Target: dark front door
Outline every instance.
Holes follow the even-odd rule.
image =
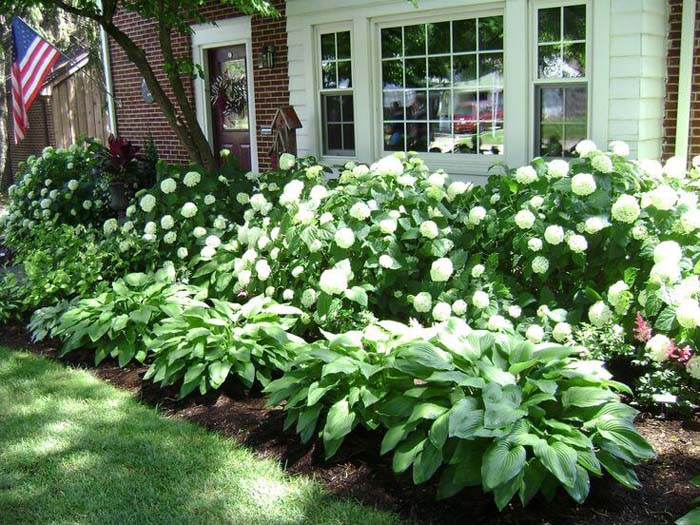
[[[241,169],[251,170],[251,153],[250,126],[249,122],[246,53],[245,44],[212,49],[208,52],[212,117],[215,153],[218,158],[221,149],[227,149],[237,158]]]

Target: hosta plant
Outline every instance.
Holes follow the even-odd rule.
[[[654,456],[654,452],[632,425],[637,411],[621,403],[617,392],[627,388],[611,379],[601,362],[578,359],[581,348],[545,343],[535,345],[522,337],[470,329],[461,320],[454,320],[422,330],[388,322],[374,328],[371,340],[358,334],[337,336],[323,346],[329,347],[334,339],[352,347],[353,359],[328,359],[327,347],[303,355],[287,374],[267,387],[273,403],[288,400],[285,409],[300,433],[308,439],[320,419],[321,433],[331,455],[344,436],[360,422],[370,427],[382,426],[385,430],[381,453],[393,452],[393,468],[397,473],[412,468],[414,482],[423,483],[440,471],[439,497],[449,497],[466,486],[479,485],[487,492],[493,492],[497,506],[503,509],[516,494],[524,505],[539,492],[551,498],[559,485],[576,501],[584,501],[589,492],[589,475],[600,476],[606,471],[629,489],[640,486],[632,467]],[[323,372],[324,367],[354,370],[355,381],[346,379],[347,370],[338,376]],[[376,353],[377,340],[392,342]],[[308,369],[311,382],[301,380]]]
[[[297,320],[301,312],[295,308],[279,304],[269,298],[256,297],[242,305],[213,299],[211,305],[205,304],[192,305],[176,315],[166,318],[153,328],[153,335],[149,340],[148,347],[155,357],[145,377],[166,386],[182,381],[180,393],[182,398],[197,388],[204,395],[209,389],[218,389],[230,374],[238,377],[245,387],[250,388],[256,380],[263,386],[268,384],[274,374],[285,370],[294,357],[294,348],[300,344],[301,340],[287,333]]]
[[[119,365],[124,366],[134,359],[143,363],[147,356],[147,347],[143,341],[152,326],[162,319],[179,315],[185,308],[203,304],[201,300],[207,293],[197,288],[175,282],[175,271],[172,265],[167,265],[153,274],[133,273],[113,282],[111,289],[94,297],[82,299],[62,315],[59,326],[52,330],[53,335],[63,338],[62,355],[84,346],[95,349],[95,362],[99,363],[108,356],[118,359]]]

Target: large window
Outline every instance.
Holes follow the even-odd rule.
[[[383,117],[383,147],[385,151],[408,150],[448,154],[482,154],[499,155],[504,153],[503,137],[504,53],[503,16],[487,16],[428,23],[383,27],[380,34]]]
[[[321,70],[321,105],[323,136],[323,154],[330,156],[355,156],[354,102],[352,76],[351,38],[350,31],[320,34]]]
[[[564,157],[571,156],[577,143],[588,136],[588,89],[586,4],[580,4],[541,8],[537,10],[536,19],[537,71],[535,83],[535,154],[552,157]]]

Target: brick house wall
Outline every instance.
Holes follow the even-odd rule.
[[[113,89],[116,101],[117,128],[119,135],[139,143],[143,142],[151,132],[160,157],[171,163],[185,164],[190,161],[185,149],[169,126],[158,105],[144,102],[140,90],[142,78],[136,67],[131,64],[119,46],[110,40],[111,67],[113,78]],[[268,154],[272,141],[272,137],[260,135],[260,127],[269,125],[278,106],[288,104],[287,47],[285,0],[274,0],[274,4],[282,15],[278,18],[253,16],[251,22],[252,56],[255,61],[265,45],[275,45],[275,64],[273,68],[259,69],[254,67],[255,110],[257,125],[256,129],[259,169],[269,169],[271,165]],[[158,77],[164,80],[163,61],[159,54],[159,47],[155,23],[146,21],[135,13],[123,12],[116,15],[116,24],[144,49]],[[205,19],[213,21],[243,16],[233,8],[211,1],[200,10]],[[176,56],[192,59],[190,37],[177,35],[173,40],[173,48]],[[189,97],[193,97],[193,79],[187,79],[185,84]],[[166,88],[166,93],[172,94],[170,90]],[[167,88],[167,82],[162,85]]]
[[[55,144],[55,138],[52,112],[51,105],[51,98],[41,95],[36,98],[27,115],[28,116],[29,126],[25,132],[25,138],[18,144],[14,144],[14,128],[13,119],[9,118],[8,135],[9,140],[8,155],[12,173],[16,175],[20,163],[24,162],[31,155],[39,156],[45,147]]]
[[[663,155],[666,158],[673,156],[675,147],[678,92],[682,13],[682,0],[669,0],[669,30],[667,42],[667,73],[665,107]],[[689,139],[689,159],[700,154],[700,1],[696,13],[694,49],[693,53],[694,57],[691,98],[691,115]]]

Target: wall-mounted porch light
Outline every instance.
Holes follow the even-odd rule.
[[[258,60],[258,69],[266,69],[273,68],[275,64],[275,47],[272,45],[265,45],[263,47]]]

